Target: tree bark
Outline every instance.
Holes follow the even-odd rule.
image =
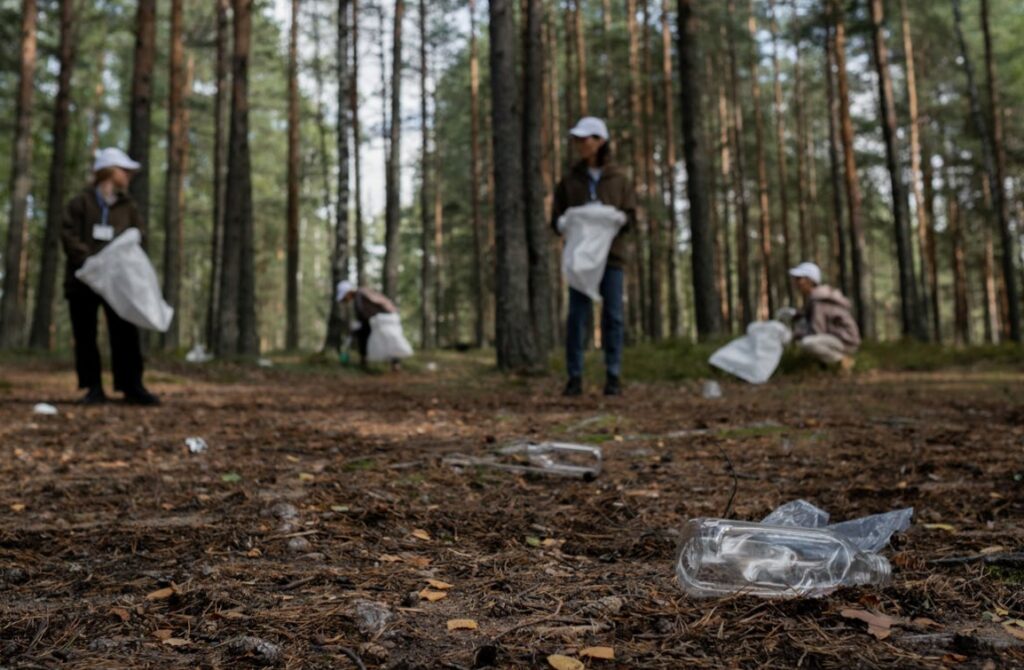
[[[587,69],[586,46],[584,25],[583,0],[574,0],[574,33],[576,53],[577,73],[577,84],[579,100],[579,110],[580,116],[586,116],[590,114],[587,78]]]
[[[861,196],[855,156],[853,125],[850,110],[850,97],[845,54],[845,20],[838,0],[832,0],[835,35],[834,51],[837,69],[838,96],[842,143],[845,157],[845,176],[851,245],[853,302],[856,308],[858,324],[863,335],[869,338],[874,337],[873,316],[869,307],[869,273],[865,263],[866,245],[863,224],[861,217]]]
[[[661,197],[658,193],[654,157],[655,149],[652,136],[652,128],[654,124],[654,106],[652,76],[649,13],[651,0],[642,0],[642,26],[643,31],[642,78],[644,82],[642,123],[643,149],[645,165],[645,189],[647,196],[649,246],[650,250],[648,279],[649,285],[648,333],[653,341],[661,341],[663,334],[662,286],[664,279],[664,264],[662,237],[662,226],[655,203],[661,202]]]
[[[775,311],[774,282],[772,276],[772,233],[768,178],[764,146],[764,122],[761,101],[761,93],[759,77],[759,58],[756,20],[752,1],[749,6],[748,27],[752,43],[750,54],[750,75],[751,93],[755,119],[755,131],[759,202],[759,237],[761,256],[758,309],[759,319],[768,319]]]
[[[356,280],[359,286],[366,286],[366,258],[364,222],[362,207],[362,179],[361,156],[362,137],[359,113],[359,92],[358,88],[359,74],[359,0],[351,0],[351,49],[352,59],[348,90],[349,96],[353,159],[355,186],[353,197],[354,205],[355,254]]]
[[[931,155],[923,144],[922,150],[923,184],[926,218],[929,224],[926,232],[924,253],[927,260],[927,279],[929,287],[928,294],[931,302],[930,311],[935,342],[942,342],[941,317],[941,300],[939,282],[939,267],[938,263],[935,205],[934,175],[931,163]]]
[[[886,148],[886,158],[890,178],[899,278],[902,331],[903,337],[914,337],[925,342],[928,338],[926,320],[920,315],[909,225],[906,215],[907,204],[896,145],[897,124],[892,82],[889,70],[887,49],[884,32],[884,16],[882,0],[871,0],[871,12],[874,58],[878,78],[883,136]]]
[[[718,100],[717,111],[718,115],[721,183],[721,205],[722,211],[721,244],[723,252],[723,261],[721,270],[722,284],[721,289],[725,297],[724,324],[726,331],[732,331],[736,310],[734,300],[731,245],[729,224],[730,184],[734,182],[730,148],[731,144],[730,119],[732,118],[729,108],[724,79],[721,75],[718,79]]]
[[[728,45],[730,68],[730,88],[733,116],[730,131],[735,156],[734,187],[735,209],[737,213],[736,239],[737,259],[737,279],[740,308],[740,331],[755,319],[754,309],[750,281],[749,216],[745,174],[745,153],[743,145],[743,112],[739,94],[739,79],[735,44],[737,35],[733,29],[727,36],[723,28],[723,39]],[[730,25],[735,25],[735,0],[729,0],[728,6]]]
[[[217,0],[216,19],[216,55],[215,66],[216,88],[214,108],[214,151],[213,164],[214,182],[211,268],[210,289],[207,311],[206,342],[212,348],[218,340],[221,305],[220,295],[223,272],[223,255],[225,210],[226,152],[224,127],[228,96],[228,47],[229,33],[228,11],[231,0]]]
[[[669,333],[671,337],[679,337],[682,331],[678,268],[678,254],[677,247],[679,235],[676,186],[676,166],[677,162],[675,125],[676,119],[673,90],[672,41],[669,12],[669,0],[661,1],[662,72],[665,125],[665,146],[663,167],[668,197],[668,236],[665,252],[667,267],[669,324]]]
[[[37,6],[35,0],[23,0],[20,49],[19,81],[16,104],[15,127],[11,168],[11,198],[3,283],[3,295],[0,304],[0,350],[20,347],[23,343],[24,320],[26,315],[28,248],[28,235],[27,206],[32,184],[31,166],[32,160],[32,119],[34,91],[34,77],[37,58]]]
[[[611,0],[602,0],[602,56],[601,61],[604,74],[603,80],[605,99],[605,120],[609,126],[613,125],[614,118],[615,94],[613,82],[612,48],[611,44],[612,14]]]
[[[694,0],[678,0],[680,80],[682,84],[681,103],[684,150],[688,177],[687,188],[690,201],[694,303],[698,337],[703,340],[716,336],[721,330],[719,297],[715,284],[713,256],[713,232],[710,227],[705,151],[700,145],[698,125],[701,95],[699,76],[699,56],[697,40],[699,28]]]
[[[529,288],[532,319],[538,359],[543,360],[554,343],[554,317],[551,311],[552,276],[550,258],[550,230],[546,219],[544,206],[545,194],[541,164],[541,141],[544,53],[541,37],[542,15],[542,0],[526,0],[525,37],[523,59],[524,93],[522,129],[523,200],[525,209],[529,267]]]
[[[385,223],[385,250],[383,288],[384,293],[393,299],[397,299],[400,259],[400,219],[401,109],[402,49],[402,26],[405,9],[405,0],[395,0],[394,19],[391,94],[390,143],[387,164]]]
[[[187,131],[185,115],[186,79],[184,52],[184,29],[183,0],[171,0],[170,12],[170,47],[168,92],[166,154],[167,165],[165,182],[163,219],[164,227],[164,281],[163,288],[164,298],[176,311],[167,332],[162,335],[162,347],[166,350],[176,350],[180,344],[181,284],[183,245],[183,225],[185,158],[187,147]]]
[[[951,239],[951,262],[953,277],[954,311],[954,341],[961,345],[969,344],[971,340],[970,333],[965,242],[961,212],[958,194],[954,186],[952,169],[948,167],[945,179],[946,186],[947,222]]]
[[[810,253],[810,246],[806,179],[807,181],[807,153],[808,149],[806,107],[804,100],[804,85],[802,63],[802,50],[799,40],[796,45],[796,59],[794,65],[794,81],[795,89],[794,100],[796,111],[797,145],[797,179],[796,184],[797,192],[799,246],[801,262],[807,260],[818,262]]]
[[[57,283],[59,254],[59,236],[64,206],[65,165],[67,161],[68,132],[70,120],[70,84],[75,55],[74,30],[74,2],[70,0],[60,0],[60,38],[58,50],[59,62],[58,88],[54,106],[52,133],[52,151],[49,175],[46,228],[44,234],[38,286],[29,342],[31,348],[50,351],[53,343],[53,302]]]
[[[421,348],[428,350],[436,348],[435,259],[435,224],[431,207],[429,152],[428,101],[427,77],[428,73],[427,52],[427,9],[425,0],[419,0],[420,76],[421,154],[420,206],[421,224]]]
[[[299,197],[300,164],[299,151],[300,133],[298,79],[298,36],[299,0],[291,0],[291,22],[289,42],[288,73],[287,187],[286,224],[286,333],[285,346],[288,351],[297,350],[299,342],[299,287],[298,283],[299,267],[299,212],[300,204]]]
[[[627,28],[629,39],[629,99],[630,107],[629,142],[632,149],[633,171],[633,185],[638,193],[637,204],[636,225],[633,233],[635,250],[634,263],[636,286],[636,313],[630,315],[637,320],[632,324],[634,329],[647,331],[649,305],[645,281],[647,264],[646,260],[647,242],[646,228],[648,219],[645,165],[640,127],[643,113],[639,83],[641,76],[639,57],[639,41],[636,17],[636,0],[627,0]]]
[[[485,322],[487,314],[486,298],[487,294],[484,279],[484,273],[486,234],[481,217],[479,188],[481,180],[480,153],[479,72],[476,31],[476,0],[469,0],[470,26],[470,108],[471,134],[470,197],[474,253],[473,265],[475,317],[474,322],[474,342],[477,349],[485,345]]]
[[[1008,198],[1005,189],[1007,175],[1002,110],[995,67],[989,17],[989,0],[981,0],[981,21],[984,39],[989,101],[989,113],[992,129],[990,137],[986,136],[983,141],[991,140],[991,152],[994,156],[994,178],[990,175],[1002,249],[1002,268],[1010,339],[1018,343],[1022,342],[1021,323],[1021,309],[1015,269],[1016,261],[1016,246],[1012,229]],[[965,68],[969,64],[965,58]]]
[[[833,277],[844,294],[850,295],[850,285],[848,272],[846,246],[846,234],[843,224],[843,191],[840,161],[839,100],[836,93],[835,54],[835,32],[832,26],[828,26],[828,35],[826,39],[826,77],[829,124],[829,150],[832,202],[831,251],[833,266]]]
[[[779,59],[778,28],[776,14],[775,0],[770,0],[771,17],[770,26],[773,47],[772,54],[777,169],[780,210],[779,226],[781,227],[783,245],[782,266],[778,275],[778,280],[784,288],[788,305],[795,304],[792,282],[788,280],[788,270],[792,265],[789,212],[787,165],[783,97]],[[779,290],[780,298],[783,290]]]
[[[521,206],[521,190],[523,181],[520,116],[516,82],[516,35],[512,0],[490,0],[489,5],[490,59],[491,79],[493,166],[495,185],[496,262],[496,330],[498,367],[504,371],[526,371],[536,367],[539,359],[530,319],[529,263],[525,220]]]
[[[152,99],[153,91],[153,72],[156,52],[155,45],[156,0],[138,0],[136,22],[136,28],[131,96],[129,154],[131,158],[141,164],[139,172],[132,181],[129,188],[135,204],[143,219],[148,221],[149,211],[150,164],[149,159]]]
[[[348,268],[350,252],[349,233],[349,126],[348,113],[356,80],[350,76],[348,65],[348,12],[349,0],[339,0],[337,20],[337,54],[335,76],[338,88],[337,97],[336,146],[338,157],[337,189],[338,193],[334,242],[331,257],[331,285],[328,291],[330,306],[327,333],[324,345],[325,350],[339,350],[347,333],[347,311],[335,298],[335,287],[341,281],[349,278]],[[355,23],[355,14],[353,10],[353,26]],[[355,142],[358,147],[358,137]]]

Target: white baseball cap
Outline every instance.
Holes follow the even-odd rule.
[[[132,171],[138,170],[142,164],[133,160],[123,151],[115,147],[111,147],[102,149],[96,152],[93,169],[94,173],[104,168],[115,167]]]
[[[793,277],[801,277],[808,278],[817,285],[821,285],[822,275],[821,270],[819,266],[812,262],[803,262],[789,270],[789,275]]]
[[[340,302],[344,300],[350,292],[356,291],[354,286],[349,280],[343,280],[337,283],[335,297],[336,301]]]
[[[574,128],[569,131],[572,136],[580,138],[595,136],[599,137],[605,140],[609,140],[609,133],[606,123],[600,118],[587,116],[580,119]]]

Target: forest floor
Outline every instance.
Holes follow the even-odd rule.
[[[158,408],[76,406],[73,375],[67,362],[5,359],[0,366],[0,665],[16,668],[230,668],[263,665],[290,668],[545,668],[553,654],[579,658],[589,668],[803,667],[922,667],[1007,668],[1024,666],[1024,569],[1019,556],[1024,542],[1024,370],[868,371],[846,380],[827,374],[780,377],[761,388],[723,381],[724,398],[703,399],[699,382],[632,383],[622,398],[561,399],[557,377],[509,380],[451,353],[440,358],[439,368],[364,375],[330,366],[251,368],[158,363],[146,379],[165,402]],[[779,504],[802,497],[830,511],[834,521],[913,505],[915,524],[886,551],[895,569],[891,585],[840,590],[825,598],[775,601],[744,597],[698,601],[683,594],[673,574],[680,527],[690,517],[723,515],[736,484],[732,517],[758,520]],[[605,471],[592,482],[534,477],[486,469],[459,470],[441,460],[454,452],[479,456],[521,436],[602,444]],[[888,615],[874,636],[847,608]],[[209,451],[193,455],[184,443],[190,435],[205,438]],[[611,647],[614,661],[581,655],[586,647]],[[56,404],[56,416],[33,414],[37,401]],[[473,619],[476,629],[448,629],[458,619]]]

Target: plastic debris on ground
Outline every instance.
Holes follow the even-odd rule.
[[[39,403],[34,406],[33,411],[35,414],[44,415],[58,415],[58,409],[54,406],[50,404],[46,403]]]
[[[204,439],[200,437],[189,437],[185,439],[185,444],[189,449],[190,453],[195,454],[205,453],[208,449],[208,445]]]
[[[746,335],[735,339],[723,347],[715,351],[709,359],[709,364],[753,384],[763,384],[771,377],[780,363],[784,348],[792,339],[792,333],[789,327],[777,320],[750,323],[747,328]]]
[[[273,361],[267,358],[261,358],[263,357],[257,359],[257,365],[262,368],[269,368],[273,366]]]
[[[190,363],[205,363],[210,361],[214,358],[213,354],[207,351],[204,345],[200,344],[196,344],[185,356],[186,361]]]
[[[890,580],[891,568],[888,560],[879,554],[893,534],[909,528],[914,510],[910,508],[830,524],[828,512],[804,500],[795,500],[779,507],[760,522],[699,518],[686,522],[676,564],[676,574],[684,589],[695,597],[716,597],[737,594],[774,598],[822,596],[841,586],[883,585]]]
[[[703,382],[702,391],[702,396],[706,399],[719,399],[723,397],[723,393],[720,385],[717,381],[711,380]]]
[[[473,457],[460,454],[452,454],[444,459],[444,463],[457,467],[484,467],[512,472],[538,474],[580,479],[588,481],[595,479],[601,472],[603,460],[603,450],[597,446],[557,442],[532,443],[528,442],[517,442],[497,450],[494,454],[483,457]]]

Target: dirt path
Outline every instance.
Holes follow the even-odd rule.
[[[1023,551],[1024,536],[1024,375],[967,373],[863,376],[846,385],[833,378],[775,382],[762,389],[725,383],[723,400],[704,400],[695,385],[630,387],[624,399],[561,400],[556,380],[503,381],[493,373],[449,378],[427,372],[363,377],[332,372],[164,370],[149,376],[166,403],[152,411],[113,404],[100,408],[76,408],[71,374],[37,362],[0,369],[0,664],[16,667],[245,667],[262,663],[293,668],[372,668],[546,668],[548,654],[576,655],[584,646],[612,646],[617,660],[588,660],[592,668],[775,667],[1022,667],[1024,655],[1024,612],[1023,565],[935,565],[933,559]],[[768,602],[746,597],[704,602],[683,596],[673,576],[673,552],[684,519],[723,514],[733,486],[724,454],[740,476],[732,515],[753,520],[793,498],[807,498],[839,519],[906,506],[916,507],[915,524],[888,553],[896,570],[892,586],[841,591],[821,600]],[[606,471],[593,483],[543,479],[485,470],[456,471],[441,460],[454,451],[478,456],[515,437],[558,438],[604,445]],[[865,608],[901,619],[886,639],[874,639],[861,622],[840,616],[843,608]],[[205,438],[209,452],[191,455],[183,442],[188,435]],[[55,402],[59,416],[33,415],[38,401]],[[474,619],[478,629],[448,631],[451,619]],[[420,594],[425,588],[446,595],[433,602]]]

